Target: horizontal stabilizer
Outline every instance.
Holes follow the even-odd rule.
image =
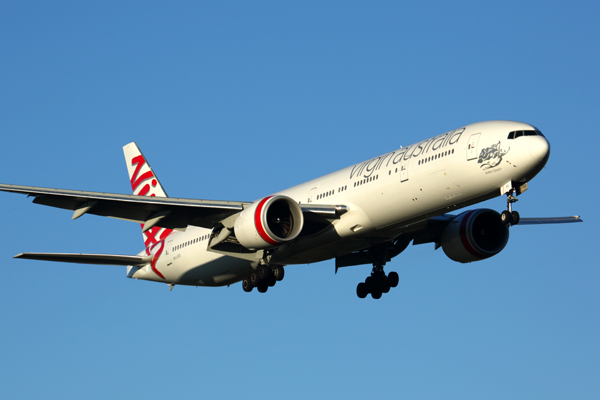
[[[579,216],[573,216],[569,217],[559,217],[537,218],[520,218],[520,219],[517,225],[529,225],[552,224],[568,223],[579,222],[584,222]]]
[[[96,254],[57,253],[21,253],[13,257],[15,258],[50,261],[87,264],[108,265],[133,266],[142,266],[151,262],[152,256],[138,256],[118,255]]]

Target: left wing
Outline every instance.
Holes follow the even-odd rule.
[[[219,222],[239,212],[252,203],[236,201],[221,201],[130,195],[83,191],[0,184],[0,191],[25,194],[35,197],[33,203],[74,211],[73,220],[87,213],[102,216],[125,220],[144,224],[146,229],[156,225],[167,229],[185,230],[190,225],[211,229]],[[344,206],[326,205],[304,205],[300,205],[304,214],[318,215],[325,218],[333,218],[340,213],[340,209]]]
[[[243,210],[244,202],[215,201],[129,195],[35,187],[0,184],[0,191],[26,194],[36,198],[32,201],[35,203],[74,211],[73,219],[77,218],[86,213],[130,221],[143,224],[156,218],[160,219],[160,226],[164,228],[183,230],[189,225],[211,228],[215,223],[227,217]]]
[[[152,256],[138,256],[118,255],[96,254],[55,253],[21,253],[13,257],[15,258],[50,261],[87,264],[106,265],[133,266],[142,266],[150,263],[152,259]]]

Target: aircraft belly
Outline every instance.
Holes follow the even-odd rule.
[[[179,276],[177,283],[185,285],[204,286],[221,286],[226,285],[240,281],[246,276],[250,274],[253,270],[250,262],[237,258],[220,255],[211,261],[197,265],[193,267],[183,270]]]
[[[331,241],[320,240],[312,243],[312,246],[295,247],[292,249],[287,249],[282,252],[278,250],[273,254],[272,263],[284,265],[297,264],[308,264],[323,261],[330,259],[372,246],[373,242],[373,238],[360,237],[339,239]]]
[[[248,261],[209,252],[203,249],[199,251],[179,252],[172,254],[172,259],[168,260],[165,256],[161,256],[154,266],[148,265],[130,274],[130,278],[183,285],[202,286],[224,286],[239,281],[249,274],[253,270],[251,265]]]

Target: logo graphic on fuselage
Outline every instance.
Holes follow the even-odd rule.
[[[478,163],[483,165],[479,166],[485,170],[498,166],[501,162],[503,156],[509,152],[510,147],[505,151],[500,148],[501,142],[499,141],[498,143],[490,146],[481,150],[478,160]]]

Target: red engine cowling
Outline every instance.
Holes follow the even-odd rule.
[[[494,256],[504,249],[509,239],[509,229],[507,225],[502,223],[499,215],[496,211],[489,209],[477,209],[460,214],[449,223],[442,234],[441,243],[444,252],[452,260],[463,263],[467,263],[484,259]]]
[[[254,202],[247,208],[242,211],[235,221],[234,226],[235,235],[241,245],[252,250],[274,248],[279,246],[296,238],[300,233],[302,229],[304,220],[302,211],[299,205],[291,198],[284,196],[270,196]]]

